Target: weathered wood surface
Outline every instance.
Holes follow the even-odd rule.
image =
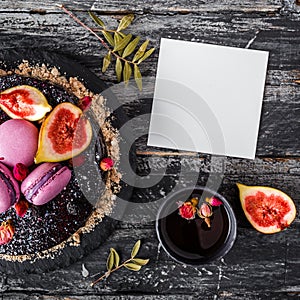
[[[278,187],[292,196],[299,211],[300,203],[300,144],[299,140],[300,126],[300,86],[293,81],[300,79],[300,8],[293,0],[199,1],[157,1],[59,1],[76,12],[77,16],[94,27],[86,12],[94,9],[112,27],[124,13],[135,12],[136,18],[131,28],[134,32],[150,39],[151,43],[158,48],[160,38],[165,37],[239,47],[247,47],[270,51],[270,55],[256,159],[252,161],[232,158],[223,159],[195,153],[169,151],[147,147],[145,134],[148,126],[153,86],[149,85],[144,93],[148,95],[145,99],[136,96],[136,90],[132,89],[118,95],[134,125],[134,133],[137,138],[138,175],[151,178],[157,177],[157,184],[149,188],[135,190],[132,200],[143,202],[155,201],[170,191],[175,184],[184,184],[178,178],[181,168],[189,169],[191,174],[199,174],[198,183],[205,185],[209,175],[222,176],[223,180],[219,190],[232,203],[238,219],[238,238],[231,252],[222,260],[196,268],[180,265],[171,261],[158,245],[153,222],[137,224],[122,223],[105,244],[82,260],[65,269],[42,274],[11,276],[3,274],[0,284],[3,299],[89,299],[204,299],[286,299],[300,294],[300,244],[299,231],[300,223],[298,217],[289,229],[276,235],[263,235],[253,230],[245,218],[240,206],[235,182],[240,182]],[[111,86],[116,83],[113,72],[100,73],[100,62],[105,52],[97,41],[64,14],[54,5],[56,1],[5,1],[0,1],[0,47],[8,49],[18,47],[38,47],[42,50],[53,50],[75,58],[96,73]],[[143,241],[141,256],[150,257],[151,262],[138,273],[122,270],[94,288],[88,287],[92,278],[84,279],[81,273],[82,262],[91,274],[105,271],[105,262],[110,246],[120,250],[124,259],[129,254],[133,243],[140,237]],[[155,76],[158,54],[158,50],[141,69],[146,76]]]

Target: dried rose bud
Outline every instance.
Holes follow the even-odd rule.
[[[212,206],[219,206],[223,204],[219,199],[215,197],[210,197],[212,198],[206,198],[206,200],[204,200]]]
[[[13,174],[16,180],[21,181],[23,181],[27,176],[29,172],[28,168],[23,164],[22,163],[18,163],[14,166],[13,170]]]
[[[0,245],[3,245],[8,243],[12,240],[15,230],[13,223],[11,219],[2,222],[0,226]]]
[[[198,211],[198,213],[199,217],[204,218],[209,218],[212,214],[212,210],[210,205],[206,203],[203,203],[200,207]]]
[[[106,171],[111,170],[113,168],[114,164],[113,160],[110,158],[103,158],[100,163],[100,166],[101,170]]]
[[[188,202],[183,203],[179,208],[179,215],[184,218],[188,220],[196,218],[195,217],[195,215],[197,211],[197,209],[192,203],[188,201]]]
[[[209,217],[208,217],[204,219],[205,222],[210,229],[211,226],[211,222]]]
[[[84,97],[79,100],[78,107],[83,111],[85,111],[89,109],[92,103],[92,98],[90,96],[86,96]]]
[[[192,205],[196,207],[198,204],[199,203],[199,199],[195,197],[193,198],[189,201],[193,204]]]
[[[26,213],[29,207],[29,205],[28,201],[23,198],[21,198],[14,206],[15,210],[17,215],[22,218]]]
[[[4,160],[4,157],[0,157],[0,160]]]

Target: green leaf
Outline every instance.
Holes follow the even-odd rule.
[[[114,40],[111,34],[108,32],[104,30],[101,31],[108,43],[112,46],[116,45],[115,44]]]
[[[112,270],[114,263],[114,254],[112,250],[112,247],[110,250],[110,253],[107,260],[107,270],[110,271]]]
[[[110,64],[111,62],[111,52],[109,51],[105,57],[104,56],[103,61],[102,71],[104,74]]]
[[[120,259],[119,255],[115,249],[113,248],[111,248],[111,250],[114,256],[114,266],[117,267],[119,266]]]
[[[129,15],[124,16],[121,20],[117,29],[117,31],[120,31],[126,29],[132,22],[134,18],[134,15],[133,14],[129,14]]]
[[[115,44],[113,51],[118,51],[124,49],[130,41],[132,37],[131,33],[130,35],[129,33],[127,36],[122,39],[123,40],[117,41],[119,42]]]
[[[149,261],[149,259],[145,259],[135,258],[136,259],[132,259],[133,264],[134,263],[142,266],[147,264]]]
[[[139,271],[141,268],[141,266],[133,263],[126,263],[124,266],[128,269],[134,271]]]
[[[131,254],[131,258],[134,258],[137,254],[140,248],[141,242],[142,241],[138,240],[133,247]]]
[[[117,57],[115,69],[117,77],[118,82],[120,82],[121,81],[122,71],[123,68],[122,63],[119,57],[118,59]]]
[[[104,28],[105,28],[105,25],[103,21],[97,16],[92,12],[88,11],[90,12],[88,12],[90,16],[93,20],[95,23]]]
[[[139,43],[140,37],[138,36],[128,44],[124,50],[122,57],[124,58],[131,54],[135,49],[138,43]]]
[[[142,76],[138,66],[135,63],[134,68],[134,77],[137,85],[140,91],[142,90]]]
[[[150,40],[146,40],[140,47],[136,53],[132,61],[133,62],[134,62],[141,58],[144,54],[148,45],[149,41]]]
[[[127,84],[130,78],[132,73],[132,69],[129,63],[126,61],[124,66],[123,73],[123,79],[126,84]]]
[[[142,57],[142,58],[139,59],[138,64],[139,64],[146,59],[154,52],[155,48],[152,48],[148,50]]]

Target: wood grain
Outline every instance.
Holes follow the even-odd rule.
[[[60,269],[44,274],[21,274],[17,276],[2,274],[0,285],[2,299],[94,300],[99,299],[219,299],[286,299],[299,296],[300,260],[299,218],[286,230],[276,235],[264,235],[255,231],[246,219],[240,205],[235,182],[241,182],[251,185],[268,185],[282,189],[294,199],[298,210],[300,206],[300,144],[299,140],[300,124],[300,86],[294,82],[300,79],[300,6],[293,0],[235,0],[213,1],[204,0],[132,1],[109,0],[85,1],[58,1],[73,10],[77,16],[91,26],[95,28],[86,11],[92,9],[112,28],[124,14],[131,12],[137,14],[131,28],[134,33],[149,39],[151,44],[157,48],[146,64],[142,65],[142,72],[149,81],[142,95],[138,95],[135,87],[129,88],[125,92],[118,88],[115,92],[132,121],[136,143],[138,162],[137,175],[146,180],[151,178],[157,183],[147,188],[136,188],[132,200],[141,203],[156,202],[172,191],[176,185],[189,185],[193,181],[203,185],[214,178],[222,178],[219,190],[232,204],[238,220],[238,237],[232,250],[223,260],[197,267],[184,266],[173,262],[158,245],[153,222],[143,222],[142,217],[139,224],[122,223],[102,246],[82,260],[64,269]],[[267,50],[270,54],[256,158],[251,160],[215,157],[209,155],[147,147],[146,135],[148,130],[155,77],[161,37],[238,47]],[[100,72],[102,56],[106,53],[97,41],[55,6],[56,1],[14,1],[2,0],[0,4],[0,47],[7,49],[30,47],[54,51],[65,54],[85,65],[113,88],[116,82],[113,69],[104,74]],[[122,259],[128,256],[134,241],[142,238],[141,256],[150,257],[150,263],[138,273],[122,270],[100,283],[93,289],[88,286],[93,278],[82,278],[82,262],[91,274],[105,271],[105,262],[110,247],[116,248],[122,255]],[[185,176],[181,176],[182,170],[189,170]]]

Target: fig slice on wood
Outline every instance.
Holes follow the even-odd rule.
[[[295,218],[296,214],[296,208],[292,199],[286,194],[278,189],[262,186],[248,186],[238,183],[237,184],[238,188],[239,188],[241,205],[248,220],[255,229],[263,233],[269,234],[279,232],[289,226]]]
[[[35,163],[37,164],[43,162],[57,162],[67,160],[78,155],[86,149],[90,143],[92,138],[92,129],[89,121],[83,114],[82,110],[73,104],[68,102],[58,104],[45,119],[42,124],[39,135],[39,143],[37,153],[35,157]]]
[[[43,93],[34,87],[26,85],[19,85],[21,86],[16,86],[3,91],[0,94],[0,106],[3,111],[10,117],[14,119],[25,119],[31,121],[36,121],[41,119],[52,109]]]

